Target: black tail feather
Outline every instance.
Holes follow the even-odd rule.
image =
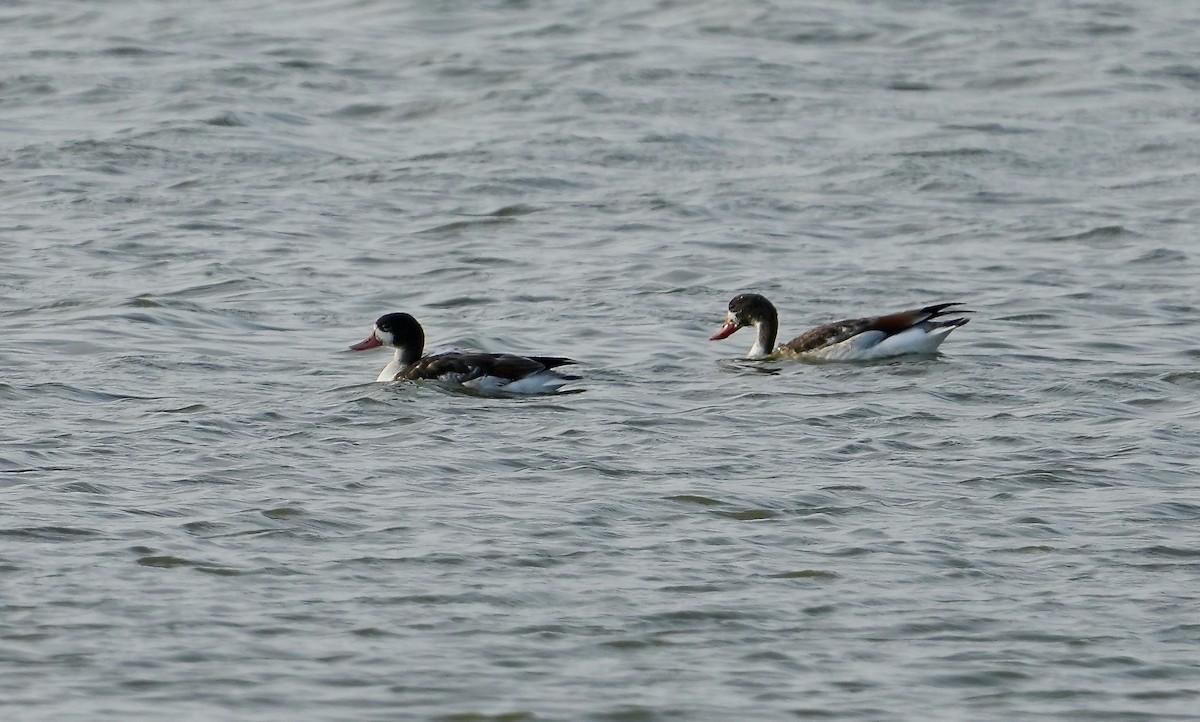
[[[927,321],[926,323],[933,327],[944,328],[954,328],[965,324],[971,319],[967,318],[955,318],[936,321]]]
[[[579,363],[571,358],[564,357],[544,356],[529,356],[529,358],[539,363],[548,369],[560,366]]]
[[[972,310],[952,308],[953,307],[962,305],[961,301],[931,305],[920,309],[920,313],[929,314],[929,318],[933,318],[947,314],[972,313]]]

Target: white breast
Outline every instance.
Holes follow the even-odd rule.
[[[389,363],[380,373],[375,382],[389,382],[394,380],[396,375],[401,370],[400,352],[396,351],[393,358]]]

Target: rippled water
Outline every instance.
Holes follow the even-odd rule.
[[[0,333],[0,488],[3,492],[0,704],[6,719],[671,720],[1192,719],[1200,696],[1200,513],[1194,445],[1200,431],[1198,297],[1200,7],[1191,2],[419,3],[328,0],[290,3],[7,3],[0,10]],[[733,293],[764,292],[780,306],[784,339],[818,322],[942,301],[965,301],[978,312],[933,358],[859,364],[737,364],[751,338],[708,343]],[[383,311],[408,310],[423,321],[433,346],[568,354],[582,361],[586,393],[548,398],[488,398],[427,386],[370,384],[387,356],[345,352]]]

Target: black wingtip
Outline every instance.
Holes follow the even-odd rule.
[[[950,302],[932,305],[920,309],[921,313],[929,315],[929,318],[933,318],[948,314],[957,314],[974,313],[974,311],[968,309],[954,308],[963,305],[961,302]]]
[[[573,359],[566,357],[534,356],[530,356],[529,358],[539,363],[548,369],[566,365],[578,364],[578,362]]]

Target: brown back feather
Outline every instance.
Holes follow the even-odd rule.
[[[804,353],[839,343],[870,329],[871,319],[848,319],[826,324],[810,329],[786,344],[783,347],[795,353]]]

